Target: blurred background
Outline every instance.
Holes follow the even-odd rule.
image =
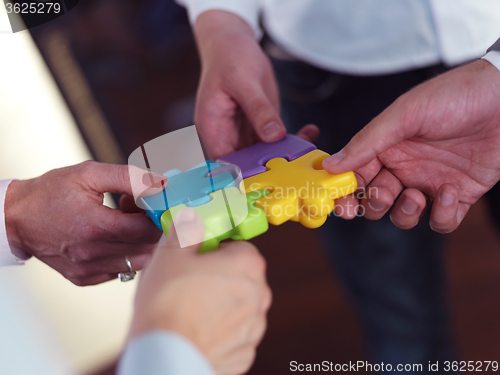
[[[65,16],[31,30],[12,35],[0,34],[2,57],[0,64],[0,178],[30,178],[53,168],[77,163],[90,158],[109,163],[125,163],[129,154],[142,144],[167,132],[192,124],[196,90],[200,67],[195,45],[185,11],[171,0],[85,0]],[[363,344],[362,328],[335,275],[335,269],[331,269],[315,232],[295,223],[286,223],[269,231],[254,241],[268,260],[268,278],[274,293],[274,302],[269,315],[269,329],[258,353],[257,360],[250,373],[263,375],[288,373],[290,360],[305,363],[327,361],[342,363],[367,359]],[[10,272],[25,275],[74,368],[84,374],[114,374],[117,357],[123,344],[131,314],[134,282],[123,284],[116,281],[97,286],[78,288],[36,259],[30,259],[24,267],[11,267]],[[463,360],[497,360],[500,347],[500,229],[493,223],[489,202],[480,201],[471,211],[457,231],[447,237],[446,261],[450,309],[459,350]],[[113,206],[113,199],[108,197],[107,204]]]

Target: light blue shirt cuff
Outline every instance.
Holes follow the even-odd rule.
[[[204,375],[216,375],[209,362],[195,345],[181,335],[171,331],[152,331],[138,337],[129,344],[121,357],[118,366],[118,375],[185,375],[189,374]]]

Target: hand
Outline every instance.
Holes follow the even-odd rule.
[[[74,166],[53,170],[37,178],[12,182],[7,191],[5,206],[7,237],[12,248],[22,254],[33,255],[53,268],[75,284],[80,286],[96,284],[116,278],[118,272],[129,271],[123,257],[128,256],[135,270],[140,270],[148,263],[150,255],[162,233],[143,212],[126,214],[103,205],[103,192],[122,193],[132,196],[132,192],[128,166],[104,164],[89,161]]]
[[[265,261],[252,244],[245,242],[232,242],[223,244],[218,251],[204,254],[197,254],[200,244],[180,249],[177,233],[202,241],[204,233],[201,220],[192,209],[185,209],[179,213],[174,222],[175,229],[165,243],[161,244],[154,253],[150,264],[142,274],[135,299],[135,311],[130,332],[130,339],[150,330],[168,330],[177,332],[192,342],[203,352],[218,374],[241,374],[249,369],[254,360],[256,348],[264,334],[266,326],[266,315],[271,303],[271,293],[265,278]]]
[[[368,198],[363,199],[362,203],[367,219],[379,219],[386,213],[401,193],[390,215],[395,225],[403,229],[408,229],[416,225],[428,206],[428,202],[433,201],[430,222],[431,228],[440,233],[450,232],[457,228],[471,206],[500,180],[500,72],[487,61],[481,60],[448,72],[417,87],[402,96],[357,134],[344,149],[324,161],[324,168],[333,174],[353,170],[358,174],[360,186],[372,188]],[[341,207],[352,202],[352,198],[346,198],[340,203]],[[352,219],[354,210],[343,216]]]
[[[279,115],[279,94],[274,74],[269,60],[255,39],[253,31],[247,23],[238,16],[224,11],[211,10],[200,14],[194,29],[202,64],[202,72],[197,97],[195,120],[198,130],[210,156],[215,159],[260,141],[271,142],[282,139],[287,133]]]

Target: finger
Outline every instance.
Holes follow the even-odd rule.
[[[158,242],[162,232],[154,224],[151,219],[142,213],[124,213],[119,210],[100,205],[95,207],[91,216],[92,218],[86,230],[93,233],[88,234],[91,240],[96,240],[134,244],[152,244]]]
[[[261,140],[265,142],[274,142],[286,137],[286,129],[281,120],[278,112],[265,93],[260,85],[256,84],[252,84],[242,88],[233,94],[234,98],[243,110],[255,131]]]
[[[67,279],[77,286],[88,286],[100,284],[109,281],[113,280],[117,278],[116,274],[112,275],[101,275],[85,278],[73,278],[67,277]]]
[[[409,115],[407,114],[413,110],[414,106],[411,100],[404,99],[408,96],[405,95],[396,101],[356,134],[346,146],[342,150],[335,154],[324,160],[324,167],[331,173],[341,173],[357,169],[367,164],[374,159],[380,154],[399,143],[403,140],[412,137],[416,132],[416,127],[408,121]]]
[[[425,211],[427,206],[427,198],[422,192],[416,189],[409,189],[404,190],[391,211],[390,218],[394,225],[399,228],[405,230],[411,229],[418,224],[420,219]]]
[[[358,186],[358,190],[354,193],[344,197],[335,200],[334,212],[336,216],[343,218],[345,220],[350,220],[359,215],[362,216],[365,214],[362,211],[360,215],[360,209],[363,209],[362,205],[360,205],[360,193],[366,188],[366,183],[363,177],[356,173],[355,174]]]
[[[360,206],[359,201],[354,193],[340,198],[335,201],[335,205],[334,209],[335,215],[344,219],[345,220],[350,220],[356,217],[358,214]]]
[[[456,229],[460,222],[458,213],[459,207],[458,191],[454,185],[450,184],[444,184],[439,187],[436,198],[433,202],[430,219],[430,225],[433,230],[439,233],[449,233]]]
[[[106,258],[82,265],[82,270],[87,277],[92,277],[105,274],[117,276],[118,273],[122,273],[130,271],[125,260],[126,255],[123,256]],[[133,271],[139,271],[145,268],[148,264],[151,258],[151,253],[129,256],[128,255]]]
[[[197,254],[204,238],[204,229],[202,220],[194,210],[190,208],[183,208],[174,219],[172,227],[169,231],[167,239],[163,240],[154,252],[148,267],[144,272],[142,280],[151,280],[158,279],[159,283],[163,278],[166,267],[176,261],[186,259],[185,256],[193,256]],[[190,246],[181,247],[187,242],[193,242]]]
[[[365,217],[369,220],[378,220],[382,218],[388,211],[393,204],[395,199],[393,194],[388,188],[384,187],[369,187],[365,196],[362,201],[363,211]]]
[[[365,208],[365,216],[371,220],[379,220],[390,208],[403,189],[404,187],[397,177],[396,177],[388,170],[383,167],[377,175],[368,186],[367,195],[363,200],[363,205]]]
[[[150,244],[134,244],[118,242],[106,242],[102,241],[100,242],[89,242],[87,247],[74,250],[71,253],[67,258],[68,266],[71,266],[75,264],[82,265],[101,262],[106,259],[118,258],[122,259],[126,256],[132,257],[133,256],[139,256],[145,254],[150,254],[155,250],[158,245],[157,242]]]
[[[145,213],[145,211],[137,206],[135,203],[134,198],[126,194],[123,194],[120,198],[120,203],[119,201],[120,208],[123,213]]]
[[[309,125],[306,125],[298,131],[296,135],[301,138],[309,142],[313,143],[319,136],[320,131],[318,127],[316,125],[312,124],[307,124]]]
[[[148,194],[155,194],[161,191],[167,182],[167,177],[151,173],[134,166],[109,164],[88,161],[81,164],[82,172],[82,176],[90,188],[99,193],[103,193],[107,192],[121,194],[126,194],[130,196],[134,196],[134,192],[148,192]],[[134,184],[134,190],[132,187]]]
[[[164,252],[165,248],[171,251],[182,251],[186,253],[194,254],[197,253],[204,239],[204,229],[202,220],[196,212],[190,208],[183,208],[176,216],[173,221],[172,227],[169,232],[167,239],[163,244],[158,247],[163,250],[158,252]]]
[[[160,193],[166,186],[168,181],[168,177],[139,168],[133,165],[128,165],[128,170],[129,178],[133,194],[136,200],[140,197],[146,197],[154,195]]]

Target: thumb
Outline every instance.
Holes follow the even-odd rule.
[[[132,165],[120,165],[101,163],[89,161],[82,164],[87,168],[87,182],[91,182],[94,190],[100,193],[108,192],[133,196],[135,200],[140,196],[148,196],[161,192],[166,185],[168,177],[147,171]]]
[[[283,139],[287,132],[285,127],[281,120],[276,108],[271,102],[261,87],[257,85],[252,85],[243,90],[238,90],[238,93],[234,97],[243,110],[260,139],[265,142],[274,142]]]
[[[327,158],[323,162],[324,169],[330,173],[342,173],[361,168],[373,160],[379,155],[405,139],[409,138],[416,133],[411,131],[410,126],[405,120],[405,107],[397,101],[383,112],[357,133],[343,149]]]
[[[183,255],[191,254],[193,255],[197,253],[200,247],[204,237],[204,227],[201,219],[192,208],[183,208],[177,215],[167,233],[167,238],[163,237],[153,255],[144,273],[141,278],[139,286],[145,293],[159,285],[163,285],[165,278],[165,270],[169,268],[171,272],[182,272],[181,260],[186,259]],[[191,245],[186,247],[182,247],[182,243],[186,240],[191,239]],[[136,306],[140,299],[144,300],[140,293],[136,293]],[[173,263],[181,261],[174,266]]]
[[[184,208],[176,215],[168,232],[167,240],[165,241],[164,246],[172,250],[180,250],[192,253],[196,253],[199,249],[204,239],[204,228],[202,220],[194,210],[190,208]]]

